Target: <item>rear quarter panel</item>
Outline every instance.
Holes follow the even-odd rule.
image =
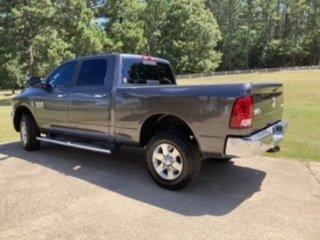
[[[225,139],[227,135],[232,134],[238,135],[247,133],[245,131],[229,130],[229,119],[234,100],[239,97],[250,94],[250,84],[237,84],[229,85],[190,86],[164,86],[123,86],[116,89],[114,109],[114,128],[116,139],[139,144],[140,132],[141,128],[144,122],[150,117],[157,114],[168,114],[176,116],[187,123],[196,137],[201,149],[204,153],[208,152],[213,153],[222,154],[224,149]]]

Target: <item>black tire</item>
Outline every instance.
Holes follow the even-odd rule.
[[[39,135],[40,137],[40,132],[35,121],[31,115],[27,113],[24,113],[21,118],[20,123],[20,136],[22,145],[25,150],[29,151],[33,151],[39,149],[40,145],[40,141],[36,139]],[[23,137],[24,131],[22,128],[24,127],[25,125],[25,133],[26,133],[25,137]]]
[[[167,189],[174,190],[180,189],[186,187],[189,183],[193,181],[198,177],[201,167],[201,155],[199,150],[195,143],[187,136],[177,131],[162,131],[164,132],[159,132],[154,135],[149,142],[147,148],[147,155],[146,159],[148,167],[149,173],[156,184],[162,187]],[[177,178],[172,180],[168,180],[162,177],[156,170],[153,163],[153,154],[156,148],[162,144],[169,144],[173,146],[180,153],[181,157],[182,165],[182,169],[180,173]]]

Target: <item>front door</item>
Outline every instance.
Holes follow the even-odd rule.
[[[92,138],[103,139],[109,136],[111,104],[111,94],[110,84],[107,83],[108,79],[108,75],[107,71],[108,65],[108,60],[105,58],[98,59],[86,59],[82,61],[81,65],[75,85],[70,92],[69,108],[70,126],[73,130],[73,132],[79,135],[91,136]]]
[[[76,61],[72,61],[64,64],[58,67],[47,79],[47,84],[49,87],[41,96],[35,97],[34,102],[38,122],[41,128],[49,130],[66,131],[69,127],[69,114],[68,110],[69,96],[70,89],[76,69],[77,63]]]

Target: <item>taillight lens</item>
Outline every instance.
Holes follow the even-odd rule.
[[[245,96],[247,97],[242,97],[237,99],[234,104],[231,115],[230,124],[230,128],[238,128],[236,129],[243,128],[248,128],[252,126],[253,119],[254,105],[253,97],[251,96]]]

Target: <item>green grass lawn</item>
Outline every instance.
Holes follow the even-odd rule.
[[[284,119],[289,122],[289,127],[285,141],[283,142],[281,151],[270,156],[310,160],[315,160],[320,161],[320,70],[307,70],[305,71],[296,71],[269,73],[261,73],[234,75],[219,76],[191,79],[182,79],[178,80],[178,84],[212,84],[225,83],[248,82],[280,82],[284,84],[285,100]],[[14,140],[18,140],[18,135],[13,129],[10,115],[11,109],[11,105],[10,98],[13,96],[8,92],[0,91],[0,142]]]
[[[249,82],[279,82],[284,84],[285,99],[284,116],[283,118],[289,122],[289,127],[286,138],[282,145],[281,151],[275,154],[269,155],[271,156],[311,160],[315,160],[320,161],[320,70],[307,70],[303,71],[293,71],[269,73],[260,73],[218,76],[189,79],[179,79],[178,81],[180,85],[188,84],[213,84],[226,83]]]
[[[8,91],[0,91],[0,142],[10,141],[13,140],[17,140],[19,135],[14,131],[11,119],[11,99],[14,95],[10,94],[12,93]]]

